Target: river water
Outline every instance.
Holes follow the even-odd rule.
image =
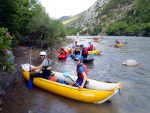
[[[86,64],[88,68],[89,72],[89,78],[99,79],[99,80],[115,82],[122,82],[122,88],[119,96],[119,93],[112,97],[109,101],[102,104],[85,103],[66,98],[46,91],[39,88],[35,87],[30,91],[27,87],[27,83],[21,79],[18,83],[13,86],[11,90],[7,96],[9,95],[10,98],[6,99],[7,103],[8,104],[3,107],[4,113],[50,113],[89,113],[149,113],[150,109],[150,79],[150,46],[149,41],[150,43],[150,37],[123,37],[125,36],[111,37],[105,36],[102,38],[100,38],[101,42],[94,42],[95,49],[101,49],[102,51],[100,55],[96,55],[93,63]],[[70,57],[66,60],[62,60],[58,61],[53,65],[53,69],[57,71],[64,72],[68,72],[74,75],[76,66],[75,62]],[[78,43],[88,46],[88,42],[92,40],[94,37],[79,36],[74,38],[80,42]],[[133,59],[137,61],[140,65],[131,67],[123,66],[122,62],[129,59]],[[116,39],[120,39],[123,45],[121,48],[115,48],[111,46]],[[10,107],[4,107],[8,105]],[[72,45],[68,45],[69,47]]]

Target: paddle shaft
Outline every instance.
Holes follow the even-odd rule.
[[[32,48],[30,46],[30,66],[31,64],[31,60]]]
[[[68,77],[79,87],[80,87],[69,75]]]
[[[109,46],[111,47],[115,45],[113,44],[111,45]]]
[[[32,46],[30,46],[30,67],[31,65],[32,62],[31,62],[32,50]],[[31,71],[29,66],[29,73]]]

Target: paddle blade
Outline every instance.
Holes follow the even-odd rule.
[[[28,84],[28,88],[31,89],[32,89],[32,83],[31,79],[29,79]]]
[[[67,58],[70,58],[70,54],[69,55],[68,53]]]
[[[68,72],[64,72],[63,75],[67,77],[69,77],[70,76]]]
[[[94,54],[89,54],[89,56],[94,57]]]

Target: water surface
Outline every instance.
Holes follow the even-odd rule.
[[[102,37],[100,42],[94,42],[96,49],[101,49],[102,51],[99,55],[95,56],[95,61],[91,64],[86,64],[89,70],[89,78],[92,78],[106,81],[117,82],[123,83],[120,96],[119,93],[112,97],[109,102],[106,102],[102,104],[85,103],[66,98],[46,91],[39,88],[35,87],[30,91],[27,87],[27,83],[23,80],[16,85],[12,87],[11,91],[10,98],[8,98],[8,103],[10,107],[3,110],[15,113],[26,113],[30,111],[37,113],[85,113],[83,112],[92,113],[149,113],[150,109],[150,92],[149,88],[150,82],[150,50],[149,52],[150,46],[150,38],[146,37],[129,37],[120,36],[116,37]],[[53,69],[57,71],[64,72],[68,72],[74,75],[76,66],[75,62],[71,58],[67,58],[69,59],[63,61],[59,61],[53,65]],[[122,62],[130,59],[134,59],[141,65],[132,67],[127,67],[122,65]],[[91,41],[94,36],[88,37],[79,36],[75,39],[78,39],[80,44],[85,44],[83,45],[88,46],[88,42]],[[117,38],[122,41],[123,45],[121,48],[115,48],[111,46]],[[67,45],[70,46],[72,45]]]

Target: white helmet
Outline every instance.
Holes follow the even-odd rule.
[[[92,41],[88,42],[89,45],[93,44],[92,43]]]
[[[45,55],[47,55],[45,51],[41,51],[40,54],[41,55],[47,56]]]

